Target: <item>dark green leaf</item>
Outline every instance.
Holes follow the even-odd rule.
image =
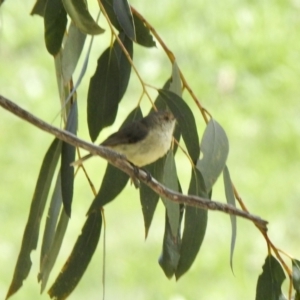
[[[113,166],[108,163],[101,185],[100,189],[98,193],[92,203],[89,209],[88,214],[89,214],[96,210],[100,208],[114,199],[124,188],[128,182],[129,176],[125,173]],[[123,123],[121,128],[125,126],[133,121],[137,119],[142,119],[142,113],[139,106],[131,112]]]
[[[55,56],[59,52],[61,48],[63,38],[65,33],[67,22],[67,17],[66,12],[62,3],[62,0],[52,0],[47,2],[45,9],[44,14],[45,39],[46,47],[49,53]]]
[[[120,88],[120,92],[119,96],[121,100],[126,91],[130,77],[131,71],[131,65],[128,60],[126,56],[120,46],[117,40],[114,44],[113,48],[116,54],[118,61],[119,66]],[[119,33],[119,37],[122,43],[126,49],[132,60],[133,56],[133,42],[123,33]]]
[[[62,74],[65,84],[67,84],[71,78],[76,67],[86,39],[86,35],[81,32],[74,24],[75,23],[71,22],[66,40],[63,51],[62,52]]]
[[[157,204],[159,200],[159,195],[146,185],[142,183],[139,190],[140,194],[140,200],[142,208],[144,220],[145,230],[145,238],[147,238],[148,233],[153,217]],[[163,157],[144,168],[158,181],[161,182],[163,177],[163,173],[165,161],[165,157]]]
[[[61,300],[67,298],[74,289],[80,280],[86,269],[93,255],[98,243],[101,231],[102,219],[101,210],[99,209],[90,214],[87,219],[82,230],[81,234],[78,238],[72,252],[60,273],[52,286],[48,292],[51,298],[56,298],[54,299]]]
[[[292,274],[293,282],[293,286],[297,293],[300,293],[300,261],[295,259],[293,259],[292,262],[292,268],[293,272]]]
[[[256,293],[256,300],[281,300],[285,299],[281,291],[281,286],[285,278],[285,275],[281,265],[272,255],[268,255],[263,266],[263,273],[259,277],[257,282]]]
[[[197,162],[197,167],[201,172],[204,178],[206,186],[207,191],[210,191],[219,176],[223,170],[225,166],[229,151],[229,145],[228,140],[226,134],[224,130],[215,120],[211,119],[207,125],[201,143],[201,150],[203,154],[203,158]]]
[[[163,180],[163,184],[167,187],[174,191],[178,191],[178,187],[177,174],[173,151],[169,151],[166,158],[164,169]],[[179,225],[180,208],[179,204],[172,201],[164,197],[162,197],[162,199],[166,208],[169,221],[171,229],[173,236],[176,236],[178,231]]]
[[[75,147],[63,141],[62,147],[61,164],[61,175],[62,191],[62,195],[63,203],[66,214],[70,217],[71,215],[71,206],[73,197],[74,175],[74,167],[70,164],[75,161],[75,157],[76,151]],[[69,113],[66,128],[66,130],[76,135],[78,120],[77,102],[75,101],[72,105]]]
[[[39,16],[44,17],[44,13],[47,2],[47,0],[37,0],[31,12],[31,15],[41,15]]]
[[[25,229],[22,242],[21,249],[19,254],[12,281],[7,294],[6,299],[16,292],[22,285],[24,279],[28,276],[31,266],[30,254],[32,250],[36,249],[38,240],[40,223],[44,210],[51,183],[60,154],[61,142],[57,139],[55,139],[48,150],[43,160],[31,205],[28,220]]]
[[[227,203],[235,207],[236,207],[234,193],[231,180],[229,171],[226,165],[223,171],[223,178]],[[231,238],[230,255],[230,264],[232,271],[233,269],[233,255],[236,239],[237,228],[236,223],[236,216],[235,216],[231,214],[230,216],[232,232]]]
[[[203,241],[205,234],[207,226],[208,215],[206,210],[201,209],[190,206],[186,206],[185,211],[185,215],[184,228],[180,252],[180,259],[175,275],[177,280],[190,268],[194,261],[199,251]],[[188,193],[190,195],[195,195],[203,197],[208,198],[205,188],[204,180],[201,173],[196,169],[192,170],[192,175]]]
[[[174,115],[179,125],[181,130],[182,136],[186,145],[188,152],[193,162],[196,162],[199,157],[200,153],[199,141],[195,119],[193,114],[190,108],[182,98],[176,94],[170,91],[162,89],[163,90],[159,90],[159,93],[167,104],[167,105]]]
[[[176,62],[177,61],[175,61],[172,66],[172,79],[170,83],[170,88],[169,86],[168,90],[176,94],[181,97],[182,93],[182,88],[181,84],[180,71]]]
[[[136,39],[136,43],[146,47],[155,47],[156,45],[155,40],[154,42],[153,37],[150,32],[149,28],[146,27],[143,21],[142,21],[135,15],[133,15],[133,18],[135,27]]]
[[[89,132],[92,141],[95,141],[102,129],[114,123],[114,121],[117,114],[118,106],[120,99],[120,89],[119,70],[118,59],[116,53],[112,48],[107,48],[98,60],[98,64],[95,73],[91,79],[90,82],[88,94],[87,117]]]
[[[104,31],[93,19],[88,10],[87,6],[87,2],[84,0],[62,0],[64,7],[68,14],[71,18],[75,25],[84,33],[92,35],[100,34],[104,32]]]
[[[136,40],[135,28],[134,26],[132,14],[130,7],[127,1],[128,0],[113,0],[113,9],[120,25],[128,37],[133,40]]]
[[[172,234],[172,230],[170,224],[168,215],[166,210],[165,221],[165,228],[162,253],[159,259],[159,263],[165,274],[168,278],[171,278],[174,274],[178,264],[180,257],[180,246],[181,242],[180,237],[180,228],[178,228],[178,230],[175,236]],[[179,225],[181,222],[181,216],[179,220]]]

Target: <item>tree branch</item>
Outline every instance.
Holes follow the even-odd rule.
[[[80,139],[76,136],[67,131],[55,127],[43,121],[17,105],[13,102],[0,95],[0,106],[35,126],[57,137],[57,138],[74,146],[82,148],[95,155],[98,155],[106,160],[111,164],[118,168],[132,177],[137,176],[139,180],[148,186],[158,194],[175,202],[192,206],[207,210],[217,210],[231,215],[235,215],[249,220],[255,223],[260,228],[266,231],[268,222],[256,216],[227,204],[209,200],[201,197],[190,195],[184,195],[169,189],[153,178],[150,181],[145,171],[139,169],[137,174],[132,165],[128,163],[128,162],[124,156],[119,154],[112,150],[102,146],[98,146]]]

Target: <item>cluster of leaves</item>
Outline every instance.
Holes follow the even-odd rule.
[[[76,148],[55,138],[45,155],[37,182],[12,283],[7,294],[7,298],[18,290],[29,273],[31,266],[30,254],[37,246],[41,220],[47,203],[51,182],[56,180],[54,190],[49,205],[48,215],[43,236],[40,259],[40,272],[38,278],[41,283],[41,291],[45,288],[51,271],[58,255],[71,214],[74,182],[74,167],[70,164],[75,160]],[[152,33],[143,19],[133,11],[126,0],[99,0],[100,8],[110,27],[113,41],[99,57],[94,74],[90,81],[87,99],[87,123],[91,140],[95,141],[104,127],[112,125],[116,118],[119,104],[127,89],[133,64],[133,51],[135,46],[154,47],[155,43]],[[235,195],[226,162],[229,150],[228,140],[223,128],[211,117],[205,129],[200,143],[194,114],[181,96],[184,86],[180,72],[175,61],[172,61],[172,73],[153,103],[157,109],[169,109],[177,119],[177,125],[174,135],[175,140],[179,142],[182,136],[191,164],[191,178],[187,194],[210,199],[214,183],[223,174],[225,194],[228,203],[235,206]],[[38,14],[44,18],[45,42],[48,52],[54,56],[60,98],[63,111],[62,117],[65,123],[65,129],[76,135],[78,118],[76,91],[84,75],[92,42],[91,42],[80,77],[74,87],[72,76],[83,48],[87,35],[104,34],[103,30],[89,13],[85,0],[37,0],[31,14]],[[66,263],[48,292],[51,298],[64,299],[73,291],[89,264],[100,238],[102,222],[102,207],[116,198],[126,185],[129,179],[127,174],[108,164],[99,190],[90,206],[82,231]],[[199,251],[205,235],[208,219],[207,210],[175,203],[166,198],[162,198],[166,210],[164,235],[159,263],[166,276],[180,278],[192,265]],[[281,263],[269,253],[263,267],[263,273],[258,277],[256,299],[284,299],[280,288],[285,277]],[[174,191],[182,192],[180,178],[176,169],[175,158],[178,148],[176,144],[165,157],[146,167],[153,177]],[[141,185],[139,192],[144,220],[146,238],[160,197],[145,185]],[[300,275],[299,262],[293,259],[293,282],[296,293],[296,299],[300,299]],[[231,266],[236,236],[236,218],[230,215],[232,228],[231,249],[230,260]],[[138,105],[128,116],[122,126],[132,121],[144,117]],[[142,80],[143,92],[148,97]],[[203,155],[200,160],[200,148]]]

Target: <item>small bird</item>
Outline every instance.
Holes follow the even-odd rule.
[[[172,113],[168,111],[156,111],[158,112],[153,112],[140,120],[130,123],[111,135],[99,145],[110,148],[126,157],[129,162],[138,167],[142,167],[151,163],[157,160],[166,154],[171,145],[176,120]],[[93,154],[89,154],[72,164],[78,165],[93,156]]]

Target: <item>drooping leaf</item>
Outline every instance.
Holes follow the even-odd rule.
[[[107,48],[99,58],[95,73],[91,79],[90,82],[88,94],[87,117],[89,132],[92,141],[95,141],[102,129],[112,124],[114,121],[117,114],[118,106],[120,99],[120,91],[119,70],[118,59],[116,53],[112,48]]]
[[[82,229],[81,235],[79,236],[73,249],[68,259],[60,273],[54,283],[51,287],[48,292],[51,298],[55,298],[57,300],[61,300],[66,299],[75,288],[79,282],[89,264],[97,246],[101,232],[102,220],[101,209],[96,210],[88,216],[86,221]]]
[[[92,35],[95,35],[103,33],[104,31],[94,20],[90,14],[87,7],[87,2],[84,0],[62,0],[65,9],[72,20],[77,27],[84,33]]]
[[[127,36],[131,39],[135,41],[136,39],[135,29],[131,10],[127,0],[113,0],[113,9],[120,25]]]
[[[295,290],[296,290],[299,295],[300,293],[300,261],[295,259],[292,259],[292,268],[293,274],[292,272],[293,286]]]
[[[30,255],[31,251],[36,249],[39,235],[40,223],[44,210],[51,183],[60,154],[61,142],[56,138],[52,143],[45,156],[42,164],[35,189],[34,195],[31,203],[30,212],[23,236],[21,248],[15,269],[12,281],[7,294],[6,299],[7,299],[12,295],[22,286],[23,280],[27,278],[31,267],[31,262]]]
[[[130,77],[131,71],[131,65],[128,60],[126,56],[120,46],[117,40],[114,44],[113,48],[116,54],[118,61],[119,67],[120,89],[119,93],[120,91],[119,98],[121,99],[124,95],[126,91]],[[133,56],[133,42],[123,33],[119,33],[119,37],[121,41],[131,58],[132,60]]]
[[[44,13],[47,2],[47,0],[37,0],[30,14],[33,15],[41,15],[39,16],[44,17]]]
[[[65,234],[67,227],[69,218],[62,209],[59,223],[57,224],[58,217],[61,207],[62,202],[61,185],[61,177],[60,173],[59,173],[53,194],[47,217],[46,223],[41,250],[40,265],[40,271],[38,275],[38,279],[41,283],[41,294],[45,288],[51,271],[53,267],[57,257]]]
[[[180,247],[181,243],[180,232],[180,226],[175,236],[173,235],[168,216],[167,212],[166,210],[165,219],[165,229],[163,241],[163,246],[162,253],[159,259],[159,263],[165,274],[169,280],[173,276],[177,267],[180,257]],[[180,225],[181,221],[181,217],[180,215],[179,223]]]
[[[65,84],[67,84],[71,78],[76,67],[86,39],[86,35],[79,30],[74,24],[75,23],[71,22],[68,32],[68,36],[67,36],[63,51],[62,52],[62,74],[64,81]]]
[[[272,255],[268,255],[263,266],[263,272],[259,277],[257,282],[256,291],[256,300],[281,300],[285,299],[284,295],[283,295],[281,290],[281,286],[285,278],[285,275],[281,265]]]
[[[180,252],[180,259],[175,274],[177,280],[190,268],[194,261],[199,251],[203,241],[205,234],[207,226],[208,216],[207,210],[205,210],[190,206],[186,206],[185,211],[184,227]],[[188,193],[190,195],[196,195],[201,197],[208,198],[207,192],[206,192],[204,180],[201,173],[195,168],[192,172],[191,180]]]
[[[62,147],[61,164],[61,171],[62,197],[64,208],[66,213],[70,218],[71,214],[71,206],[73,197],[74,175],[74,167],[70,164],[75,161],[75,157],[76,151],[75,147],[63,141]],[[67,121],[66,130],[76,135],[78,120],[77,102],[75,101],[71,106]]]
[[[49,53],[55,56],[59,52],[61,48],[62,42],[66,28],[67,22],[67,15],[64,7],[61,0],[52,0],[47,2],[44,13],[44,22],[45,32],[44,32],[46,47]]]
[[[147,238],[148,233],[158,201],[159,201],[159,195],[146,185],[142,183],[139,190],[140,194],[140,201],[141,203],[144,220],[145,232],[145,238]],[[165,157],[162,157],[153,163],[145,167],[145,168],[154,178],[160,182],[162,181],[165,161]]]
[[[182,88],[181,83],[180,72],[177,64],[176,61],[175,61],[172,66],[172,79],[170,83],[170,88],[169,86],[168,90],[176,94],[181,97],[182,93]]]
[[[134,22],[136,37],[136,43],[137,43],[142,46],[147,47],[155,47],[156,45],[155,41],[154,41],[153,37],[150,32],[149,28],[146,27],[143,21],[140,20],[137,16],[133,14],[133,18]]]
[[[93,211],[98,209],[110,202],[122,191],[128,182],[129,176],[125,173],[113,166],[108,164],[99,190],[88,211],[88,214],[92,213]],[[131,112],[123,123],[121,128],[125,126],[131,122],[137,119],[142,119],[142,113],[139,106]]]
[[[232,205],[232,206],[236,207],[234,193],[231,180],[229,171],[226,165],[223,171],[223,177],[225,192],[227,203]],[[230,256],[230,264],[232,271],[233,269],[233,256],[236,239],[237,230],[236,221],[236,216],[234,215],[230,215],[231,224],[232,232],[231,237]]]
[[[202,138],[201,145],[201,150],[203,154],[202,159],[197,161],[197,167],[201,172],[205,181],[207,191],[211,190],[214,184],[223,170],[225,166],[229,151],[229,145],[228,140],[226,134],[224,130],[219,123],[212,119],[211,119],[207,125]]]
[[[189,154],[194,163],[196,162],[199,157],[200,153],[199,141],[195,119],[193,114],[190,108],[182,98],[176,94],[172,92],[167,90],[161,89],[159,93],[167,104],[167,105],[174,115],[181,130],[182,136],[187,148]]]

